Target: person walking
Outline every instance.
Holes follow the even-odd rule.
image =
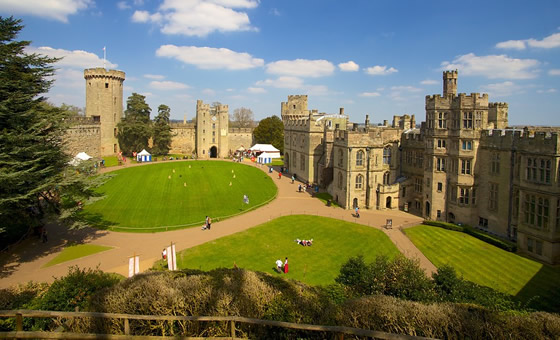
[[[277,271],[280,273],[284,272],[283,271],[283,267],[282,269],[283,263],[279,258],[276,262]]]
[[[355,215],[358,219],[360,216],[359,211],[359,207],[356,206],[355,211]]]
[[[212,221],[211,217],[207,217],[207,229],[209,230],[211,229],[211,225]]]
[[[284,264],[284,273],[287,274],[288,272],[289,267],[288,266],[288,259],[286,256]]]
[[[278,179],[281,179],[282,175],[282,172],[279,172],[278,175]]]
[[[294,184],[295,178],[293,174],[291,178],[291,183]]]
[[[45,226],[44,228],[43,226],[41,235],[42,239],[42,243],[46,243],[48,240],[47,230]]]

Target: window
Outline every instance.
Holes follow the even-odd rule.
[[[472,150],[472,141],[463,140],[462,143],[462,150],[468,150],[466,151]]]
[[[533,252],[533,239],[529,238],[527,238],[527,249],[529,252]]]
[[[527,158],[526,180],[535,182],[549,184],[551,177],[551,161],[549,160],[537,158]]]
[[[415,202],[415,207],[417,210],[421,210],[422,206],[421,208],[421,202],[417,200]]]
[[[542,255],[542,252],[543,242],[539,240],[535,240],[535,245],[536,251],[535,251],[537,255]]]
[[[342,172],[339,172],[338,175],[338,185],[339,189],[342,189],[343,187],[343,177]]]
[[[406,197],[406,186],[403,186],[402,191],[402,196],[403,198]]]
[[[494,174],[499,174],[500,172],[500,154],[498,153],[493,153],[491,157],[491,173]]]
[[[437,210],[437,218],[440,218],[441,216],[441,210]]]
[[[476,192],[474,188],[470,188],[460,187],[458,191],[459,193],[459,204],[466,205],[475,205],[476,199],[476,195],[475,197]]]
[[[106,89],[109,88],[109,84],[107,83],[105,83],[105,87]]]
[[[302,155],[300,157],[300,168],[301,170],[305,170],[305,157],[306,156]]]
[[[413,158],[413,152],[411,151],[406,151],[406,162],[409,166],[410,165],[414,162],[412,160]]]
[[[384,148],[383,153],[383,164],[387,164],[390,165],[391,163],[391,150],[388,146]]]
[[[469,159],[462,159],[461,162],[461,174],[465,174],[470,175],[471,173],[471,160]]]
[[[364,152],[360,150],[360,151],[357,152],[356,157],[356,166],[363,166],[363,164]]]
[[[212,131],[212,136],[215,136],[215,131]]]
[[[463,115],[463,128],[466,129],[472,129],[473,125],[472,126],[473,121],[473,117],[472,112],[464,112]]]
[[[423,167],[423,155],[422,151],[417,151],[415,154],[415,159],[416,167],[421,168]]]
[[[117,153],[117,144],[114,144],[114,153]]]
[[[475,115],[475,128],[481,128],[482,126],[482,113],[480,112],[476,112]]]
[[[214,128],[215,130],[216,125],[214,122],[212,125],[213,130]]]
[[[422,193],[423,183],[422,178],[415,178],[414,191],[418,193]],[[560,203],[560,200],[559,201]]]
[[[441,112],[439,113],[438,114],[438,120],[437,125],[439,129],[446,129],[447,127],[446,121],[447,115],[446,113]]]
[[[117,137],[117,128],[114,128],[114,137]]]
[[[383,180],[383,184],[385,185],[389,185],[390,181],[390,174],[389,172],[385,172],[384,175]]]
[[[549,215],[549,199],[530,194],[525,194],[524,211],[524,219],[525,223],[536,228],[541,229],[548,229]]]
[[[479,227],[486,228],[488,228],[488,219],[481,217],[479,217]]]
[[[437,184],[437,191],[440,192],[442,191],[442,184],[443,183],[439,182]]]
[[[100,116],[92,116],[94,122],[100,122]]]
[[[365,178],[361,175],[358,175],[356,178],[355,188],[358,189],[362,189],[363,183],[363,179]]]
[[[439,171],[445,172],[445,158],[439,158],[439,156],[436,160],[436,170]]]
[[[437,142],[437,148],[441,148],[445,149],[446,147],[446,140],[442,139],[438,139]]]
[[[294,109],[296,109],[296,105],[294,103],[293,108]]]
[[[215,138],[213,136],[212,141],[212,143],[215,143]]]
[[[343,152],[340,148],[338,151],[338,163],[339,167],[342,167],[343,165]]]
[[[490,183],[489,200],[489,210],[497,210],[498,208],[498,184],[494,183]]]

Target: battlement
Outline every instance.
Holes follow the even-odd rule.
[[[527,129],[495,129],[491,130],[485,130],[481,131],[481,144],[488,147],[503,148],[511,149],[514,145],[517,150],[528,151],[526,152],[557,153],[558,151],[558,145],[560,145],[560,134],[557,132],[545,131],[530,131]]]
[[[488,104],[489,109],[490,108],[508,108],[508,103],[504,102],[492,102]]]
[[[123,81],[125,80],[125,72],[117,70],[108,70],[104,68],[92,68],[88,69],[84,69],[84,77],[87,81],[87,79],[96,78],[108,78]]]
[[[228,133],[232,134],[235,133],[252,133],[254,129],[252,128],[229,128],[228,131]]]
[[[101,123],[98,119],[96,122],[93,117],[83,116],[73,116],[66,119],[70,126],[83,125],[100,125]]]
[[[190,128],[194,129],[195,127],[195,123],[190,123],[177,122],[173,123],[170,123],[169,126],[173,129],[186,129]]]

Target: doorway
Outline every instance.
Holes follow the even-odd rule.
[[[210,154],[210,158],[217,158],[217,148],[216,146],[212,146],[210,149],[209,154]]]
[[[392,209],[391,208],[392,199],[389,195],[386,199],[386,208]]]

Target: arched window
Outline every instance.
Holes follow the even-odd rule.
[[[363,187],[363,181],[364,177],[361,175],[357,175],[356,179],[355,188],[358,189],[362,189]]]
[[[357,152],[356,159],[356,166],[363,166],[363,164],[364,152],[360,150]]]
[[[385,172],[383,178],[383,184],[386,185],[390,184],[390,174],[389,172]]]
[[[339,189],[342,189],[343,187],[343,177],[342,172],[339,172],[338,175],[338,185]]]
[[[386,146],[383,151],[383,164],[391,165],[391,148],[388,146]]]
[[[340,148],[338,151],[338,163],[339,167],[342,167],[343,165],[343,152]]]

